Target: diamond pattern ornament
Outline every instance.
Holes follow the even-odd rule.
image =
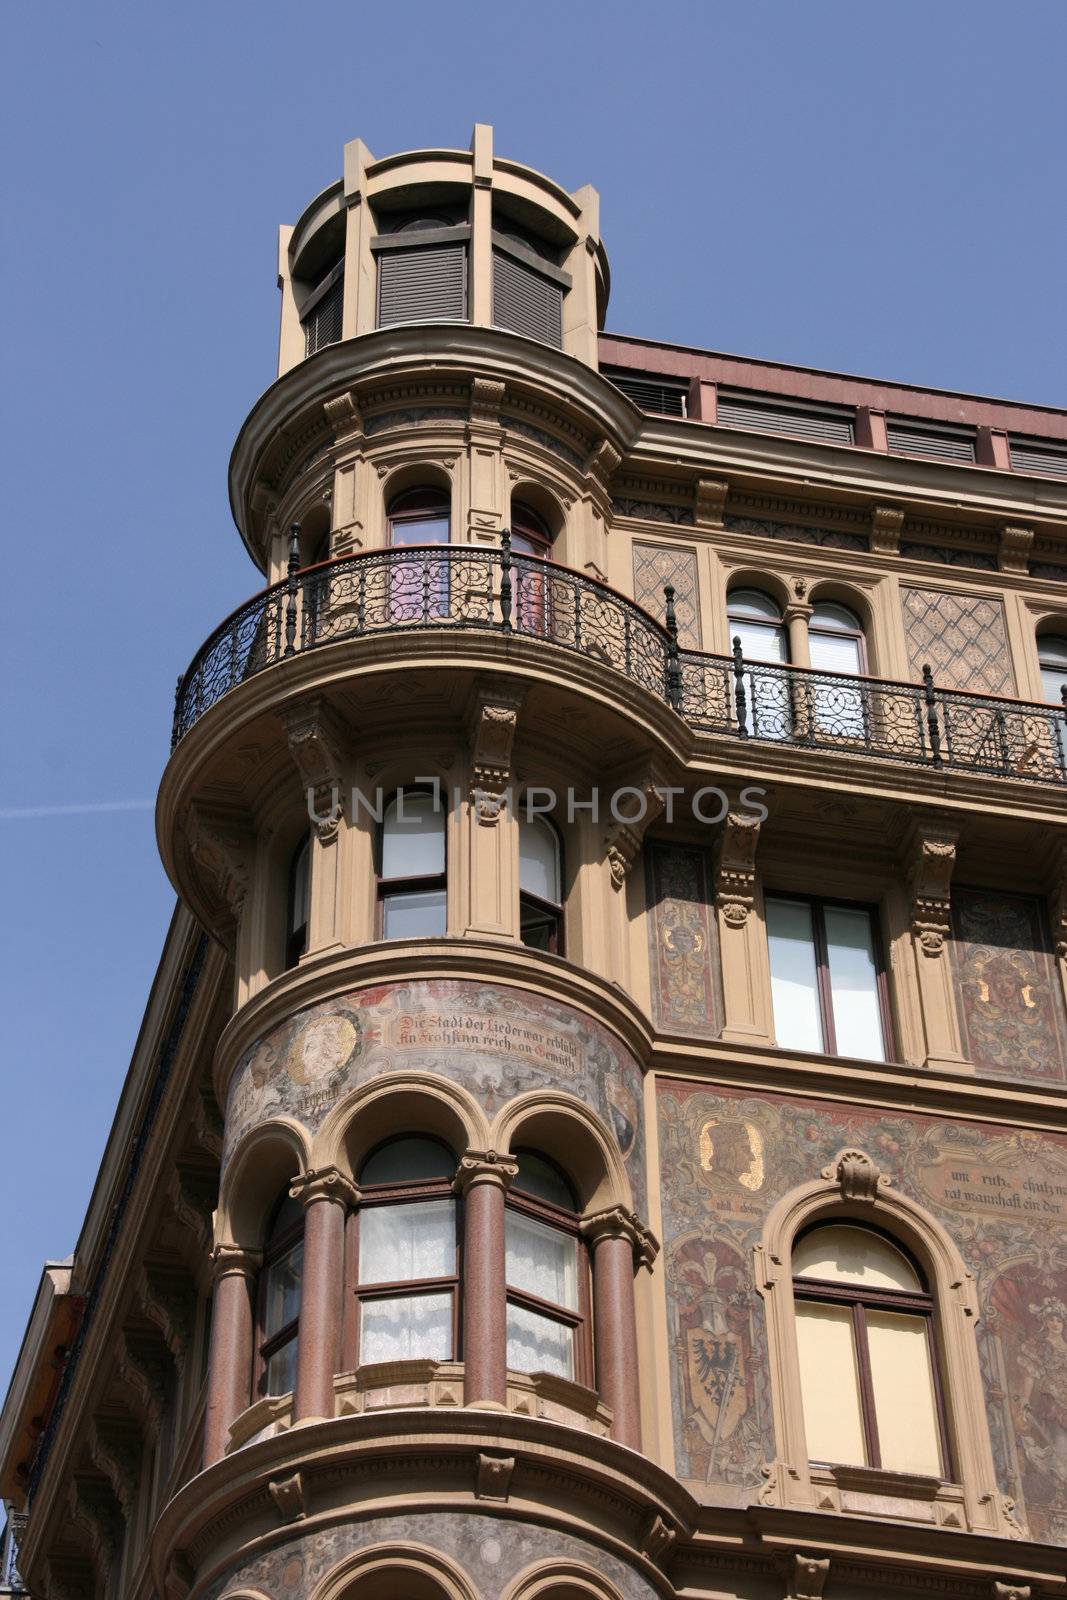
[[[925,662],[931,666],[935,683],[940,687],[984,693],[1015,695],[1015,687],[1002,604],[993,598],[908,587],[901,587],[904,624],[910,664],[914,677],[919,678]]]
[[[662,623],[665,613],[664,586],[670,584],[675,588],[675,606],[679,632],[679,641],[683,648],[701,649],[701,628],[695,551],[688,547],[676,548],[636,543],[633,547],[634,577],[634,597],[638,604]]]

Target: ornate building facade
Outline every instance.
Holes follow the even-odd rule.
[[[231,513],[266,586],[212,633],[180,680],[157,813],[159,850],[180,898],[81,1237],[71,1261],[46,1268],[0,1423],[0,1479],[11,1531],[0,1578],[40,1600],[730,1600],[1048,1597],[1067,1593],[1067,413],[813,371],[603,333],[610,278],[592,188],[573,193],[497,153],[480,125],[469,148],[373,158],[359,140],[345,147],[343,174],[280,236],[280,372],[242,426],[230,463]]]

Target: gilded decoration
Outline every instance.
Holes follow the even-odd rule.
[[[315,1591],[336,1565],[366,1547],[420,1547],[440,1552],[458,1565],[482,1600],[499,1600],[520,1573],[527,1571],[535,1562],[576,1563],[602,1574],[625,1600],[658,1600],[658,1590],[614,1554],[561,1530],[476,1512],[423,1512],[413,1509],[401,1517],[349,1518],[332,1526],[314,1529],[271,1547],[226,1572],[204,1590],[200,1600],[223,1600],[229,1595],[263,1594],[270,1600],[301,1600]]]
[[[623,1045],[603,1026],[569,1006],[493,984],[437,979],[363,989],[300,1011],[256,1043],[243,1057],[232,1078],[227,1105],[224,1162],[241,1137],[253,1127],[278,1116],[293,1118],[313,1134],[339,1099],[360,1084],[391,1073],[433,1072],[462,1085],[478,1099],[490,1117],[516,1096],[537,1089],[562,1089],[591,1107],[614,1133],[621,1154],[628,1163],[636,1203],[643,1207],[644,1173],[640,1067]]]
[[[722,1024],[716,934],[709,904],[708,858],[704,850],[654,843],[646,848],[650,954],[654,1021],[662,1031],[717,1038]]]
[[[878,1181],[878,1166],[891,1172],[893,1188],[928,1210],[949,1231],[974,1278],[979,1312],[977,1339],[999,1490],[1014,1501],[1029,1538],[1067,1545],[1067,1137],[733,1091],[663,1081],[658,1092],[665,1270],[672,1363],[672,1398],[677,1472],[698,1494],[703,1484],[743,1505],[757,1498],[762,1465],[775,1459],[763,1307],[755,1288],[752,1253],[770,1209],[786,1194],[825,1170],[860,1163],[867,1188]]]
[[[945,688],[1014,696],[1015,689],[1002,602],[995,598],[902,586],[900,591],[909,660],[913,675],[920,678],[923,665],[930,664],[936,684]]]
[[[682,547],[664,547],[634,541],[633,545],[634,597],[637,603],[658,620],[662,621],[665,610],[664,588],[669,585],[675,589],[675,610],[679,633],[679,641],[683,648],[699,649],[703,646],[699,603],[696,556],[694,549]]]
[[[981,1074],[1063,1081],[1067,1076],[1067,1022],[1062,985],[1049,946],[1042,903],[1037,897],[958,887],[952,893],[956,982],[965,1053]]]

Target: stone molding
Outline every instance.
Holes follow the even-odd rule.
[[[755,858],[759,841],[761,820],[758,814],[731,809],[725,818],[716,844],[714,878],[716,904],[724,921],[732,928],[744,928],[755,900],[756,884]]]
[[[525,689],[520,686],[503,683],[497,685],[480,685],[476,688],[468,716],[468,729],[472,760],[470,798],[480,824],[493,826],[499,818],[512,777],[511,756],[520,714],[525,697]]]
[[[911,905],[911,925],[913,934],[923,954],[928,957],[940,956],[951,927],[951,881],[956,862],[961,828],[949,819],[927,819],[919,818],[913,824],[905,844],[905,870]]]

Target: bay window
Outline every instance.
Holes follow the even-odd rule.
[[[550,1373],[586,1384],[590,1384],[592,1363],[589,1345],[588,1272],[586,1247],[579,1234],[579,1206],[568,1181],[550,1159],[534,1152],[517,1152],[518,1171],[508,1193],[505,1234],[507,1297],[507,1367],[517,1371]]]
[[[891,1059],[888,1000],[875,907],[785,895],[767,895],[765,903],[775,1034],[780,1047],[880,1061]]]

